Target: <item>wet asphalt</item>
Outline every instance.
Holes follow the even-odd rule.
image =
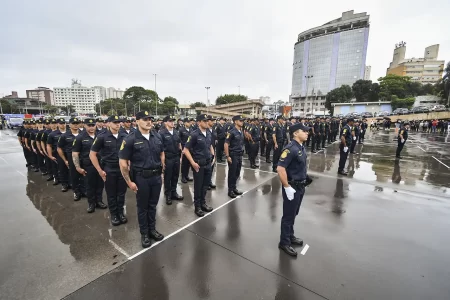
[[[450,299],[450,234],[450,143],[449,136],[411,133],[400,160],[395,159],[396,142],[392,141],[393,133],[379,132],[369,135],[363,145],[357,145],[356,154],[350,155],[347,164],[348,177],[336,176],[339,153],[337,142],[316,155],[308,152],[309,172],[315,179],[306,192],[295,226],[296,235],[304,239],[305,246],[297,249],[300,255],[296,258],[289,257],[277,248],[282,210],[281,185],[268,164],[261,161],[259,170],[250,169],[246,159],[238,186],[245,194],[232,201],[226,194],[226,165],[217,164],[215,175],[216,189],[208,193],[207,200],[217,210],[200,220],[194,215],[192,203],[193,184],[180,184],[178,192],[186,198],[169,206],[160,198],[157,214],[157,229],[168,237],[143,253],[140,243],[134,194],[127,192],[126,211],[129,222],[118,227],[111,227],[107,210],[86,214],[86,198],[74,203],[71,193],[63,193],[37,173],[28,171],[14,131],[4,130],[0,132],[0,229],[2,240],[0,244],[0,299],[170,299]]]

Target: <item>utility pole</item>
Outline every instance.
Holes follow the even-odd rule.
[[[205,87],[207,95],[207,100],[206,98],[207,102],[206,100],[207,104],[207,110],[209,113],[209,105],[210,107],[209,99],[209,95],[208,94],[210,87]]]
[[[240,86],[238,86],[238,92],[240,96]]]
[[[154,83],[154,87],[155,85],[154,89],[156,96],[156,115],[158,115],[158,102],[159,98],[158,100],[159,97],[157,96],[156,87],[156,78],[157,74],[153,74],[155,78]]]

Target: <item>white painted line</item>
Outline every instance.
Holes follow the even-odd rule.
[[[324,149],[322,149],[318,151],[313,154],[316,154],[320,152],[324,151]]]
[[[113,241],[110,239],[109,238],[109,243],[118,251],[128,258],[131,256],[122,248]]]
[[[21,172],[17,170],[15,171],[21,175],[26,178],[26,175],[25,175]]]
[[[432,156],[433,158],[446,167],[450,169],[450,167],[448,166],[438,159],[436,157]]]
[[[425,152],[427,151],[425,150],[419,146],[417,146],[418,148]]]
[[[259,172],[270,173],[276,175],[278,174],[276,173],[271,171],[267,171],[263,170],[256,168],[258,169],[254,169],[246,167],[241,167],[241,169],[254,170],[252,171]],[[224,163],[218,163],[216,164],[225,166],[228,164]]]
[[[309,246],[307,243],[302,250],[301,253],[303,255],[305,255],[309,248]]]
[[[0,159],[2,159],[5,163],[9,164],[8,161],[7,161],[2,157],[0,157]]]

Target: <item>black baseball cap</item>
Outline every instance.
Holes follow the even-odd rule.
[[[188,118],[184,118],[183,121],[184,123],[192,121]]]
[[[66,124],[66,120],[63,118],[59,118],[58,120],[57,118],[57,123],[60,124]]]
[[[79,123],[81,122],[81,119],[74,117],[75,118],[70,118],[69,122],[70,124]]]
[[[174,121],[177,119],[173,117],[175,116],[171,116],[167,115],[169,116],[165,116],[163,120],[163,122]]]
[[[150,115],[148,111],[141,111],[136,114],[136,120],[144,119],[148,118],[152,120],[153,122],[153,117]]]
[[[125,117],[123,120],[123,122],[132,122],[132,119],[129,117]]]
[[[115,115],[113,116],[109,116],[107,120],[107,122],[119,122],[123,121],[118,117],[120,116]]]
[[[104,122],[104,119],[102,117],[98,117],[96,120],[96,122]]]
[[[289,130],[292,135],[295,131],[296,131],[300,129],[301,130],[307,132],[310,130],[310,127],[306,126],[301,123],[296,123],[296,124],[289,126]]]
[[[235,121],[243,120],[245,119],[241,116],[243,115],[235,115],[237,116],[233,116],[232,119],[233,123]]]
[[[92,118],[86,118],[84,121],[85,124],[93,124],[95,125],[96,120]]]
[[[201,115],[197,115],[196,120],[196,121],[200,121],[207,120],[208,118],[206,114],[199,114]]]
[[[215,118],[211,115],[208,115],[207,118],[207,120],[213,120],[213,121],[217,119]]]
[[[50,121],[51,124],[58,124],[58,121],[56,119],[52,118]]]
[[[277,120],[282,119],[284,120],[285,119],[282,115],[278,115],[276,118]]]

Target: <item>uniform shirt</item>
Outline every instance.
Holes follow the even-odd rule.
[[[57,147],[58,141],[60,137],[62,134],[60,130],[58,129],[55,130],[48,134],[47,143],[47,145],[51,145],[52,149],[53,154],[54,153],[57,151]]]
[[[57,146],[63,150],[63,152],[67,153],[71,153],[74,140],[75,140],[76,136],[72,134],[71,130],[67,131],[61,135],[58,141],[58,145]]]
[[[100,129],[96,128],[96,135],[98,135],[107,131],[107,129],[106,128],[102,128]]]
[[[314,132],[316,135],[320,133],[320,122],[314,122],[313,124]]]
[[[181,139],[177,130],[173,129],[173,134],[172,134],[165,128],[164,128],[160,130],[159,134],[161,137],[163,143],[163,147],[164,151],[166,154],[166,158],[170,158],[170,156],[175,157],[173,156],[180,155],[180,149]]]
[[[119,160],[118,153],[122,143],[124,139],[127,135],[123,133],[118,132],[117,140],[109,129],[106,132],[98,135],[94,141],[91,150],[95,152],[100,152],[101,156],[102,162],[113,165],[117,164],[118,166]]]
[[[45,145],[47,145],[48,135],[49,137],[49,134],[53,131],[50,129],[45,129],[41,137],[41,141],[44,142]]]
[[[181,127],[180,128],[179,133],[181,141],[181,144],[184,149],[184,147],[189,137],[191,130],[190,128],[187,128],[183,126]]]
[[[359,126],[356,126],[354,127],[355,135],[356,136],[358,137],[359,136],[361,131]]]
[[[194,131],[198,130],[198,125],[197,124],[193,124],[192,126],[191,124],[191,133]]]
[[[43,130],[38,131],[37,135],[36,133],[36,137],[35,141],[39,143],[40,143],[42,138],[45,131],[45,129],[41,129]]]
[[[272,138],[273,129],[273,125],[270,124],[270,123],[267,123],[266,127],[265,125],[265,132],[267,136],[267,139],[270,143],[273,139]]]
[[[200,130],[196,130],[192,132],[186,143],[185,147],[189,150],[194,160],[206,159],[210,159],[212,155],[210,149],[211,145],[211,133],[206,129],[206,137]]]
[[[82,167],[86,167],[92,165],[89,156],[92,145],[95,139],[95,134],[92,138],[85,130],[83,133],[81,133],[74,139],[72,147],[72,152],[78,152],[80,161]]]
[[[25,127],[21,127],[18,132],[17,134],[18,138],[19,136],[21,141],[24,136],[25,129],[23,128]]]
[[[131,163],[131,168],[138,171],[143,169],[148,170],[154,170],[162,167],[160,154],[164,151],[164,147],[161,135],[155,131],[150,131],[148,141],[138,129],[134,132],[129,134],[122,142],[118,156],[121,159],[129,160]]]
[[[398,139],[399,142],[401,140],[400,135],[402,135],[404,140],[406,141],[408,137],[408,130],[404,127],[402,127],[399,132]]]
[[[276,135],[276,139],[277,143],[281,143],[284,142],[286,135],[286,128],[278,123],[277,123],[273,125],[273,130],[274,131],[271,133]]]
[[[252,137],[254,143],[261,141],[260,140],[261,135],[260,132],[260,127],[257,125],[250,125],[249,132]]]
[[[216,145],[217,138],[217,134],[215,130],[213,129],[208,129],[208,130],[211,134],[211,143],[214,148]]]
[[[127,130],[123,127],[122,126],[119,130],[119,132],[121,132],[127,135],[130,134],[130,133],[135,131],[136,130],[132,127],[131,126],[128,133]]]
[[[225,126],[219,123],[218,125],[217,123],[216,129],[217,139],[220,140],[224,140],[226,137],[226,130]]]
[[[33,129],[30,133],[30,137],[31,143],[29,144],[33,145],[34,148],[37,149],[36,143],[36,139],[37,135],[39,132],[39,130],[37,129]]]
[[[343,128],[341,135],[342,137],[343,135],[346,141],[346,145],[348,146],[351,145],[352,141],[351,129],[349,125],[345,125]]]
[[[239,131],[234,127],[230,129],[230,130],[227,134],[225,142],[229,145],[229,154],[232,155],[232,154],[237,155],[242,155],[242,152],[244,143],[244,139],[243,130]]]
[[[301,181],[307,178],[306,166],[307,156],[304,147],[294,140],[292,140],[283,150],[278,163],[278,166],[284,167],[286,169],[287,177],[288,181]]]

